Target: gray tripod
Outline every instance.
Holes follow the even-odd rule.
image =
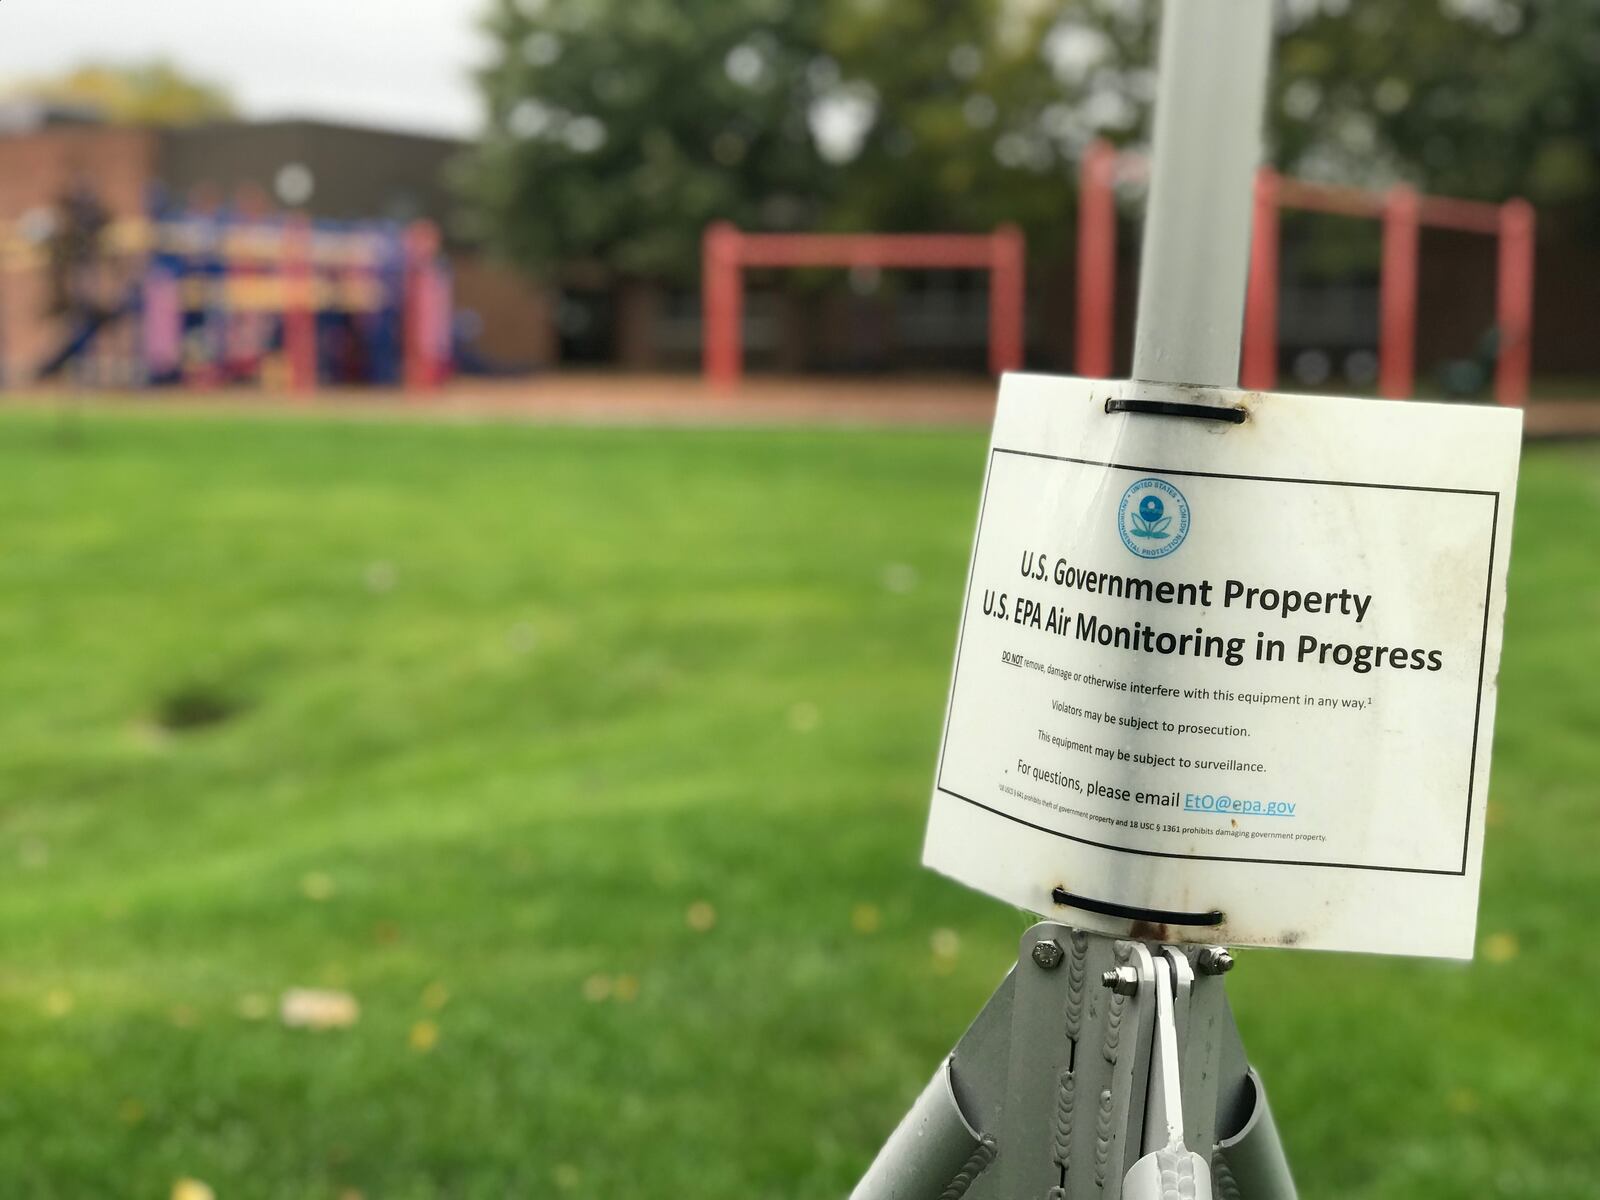
[[[1023,935],[1017,964],[938,1070],[852,1194],[852,1200],[1093,1200],[1120,1196],[1127,1200],[1294,1200],[1295,1190],[1260,1079],[1248,1066],[1221,980],[1234,961],[1222,947],[1182,947],[1116,939],[1044,921]]]
[[[1260,1080],[1249,1067],[1222,986],[1233,959],[1220,947],[1123,940],[1045,921],[1026,932],[1015,966],[897,1128],[853,1194],[854,1200],[1179,1200],[1288,1200],[1296,1195]],[[1272,17],[1271,0],[1165,0],[1133,375],[1152,395],[1170,399],[1177,390],[1237,385],[1248,262],[1252,183],[1258,160]]]

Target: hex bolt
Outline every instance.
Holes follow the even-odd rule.
[[[1221,976],[1232,970],[1235,964],[1234,958],[1226,948],[1215,946],[1209,946],[1200,950],[1196,959],[1196,967],[1200,974],[1211,976]]]
[[[1102,977],[1102,985],[1112,990],[1115,994],[1130,997],[1137,994],[1139,987],[1139,977],[1137,969],[1132,966],[1122,966],[1105,972]]]
[[[1043,940],[1035,944],[1032,950],[1032,958],[1038,967],[1044,970],[1054,970],[1063,962],[1064,953],[1059,943],[1054,940]]]

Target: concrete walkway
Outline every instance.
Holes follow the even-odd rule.
[[[508,420],[596,426],[779,427],[988,426],[994,410],[995,384],[985,379],[932,377],[835,378],[750,377],[732,394],[714,393],[697,376],[565,372],[516,380],[458,380],[438,393],[419,395],[368,389],[327,389],[308,399],[241,389],[211,393],[172,391],[93,394],[87,402],[139,411],[211,411],[405,419]],[[1529,439],[1600,437],[1600,401],[1538,401],[1527,408],[1526,431]],[[64,393],[34,392],[10,394],[13,402],[58,403]]]

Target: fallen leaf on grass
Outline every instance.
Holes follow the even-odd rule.
[[[364,581],[369,591],[375,594],[384,594],[393,590],[398,582],[398,572],[394,565],[386,561],[374,561],[367,566],[364,572]]]
[[[555,1184],[561,1191],[573,1191],[579,1186],[582,1180],[581,1172],[575,1165],[568,1163],[557,1164],[552,1173]]]
[[[1507,932],[1497,932],[1486,937],[1483,944],[1483,951],[1486,959],[1491,963],[1502,964],[1515,959],[1520,951],[1518,940],[1514,934]]]
[[[717,918],[716,908],[708,901],[700,900],[691,903],[686,911],[686,922],[689,928],[697,932],[707,932],[715,926]]]
[[[960,950],[960,936],[954,929],[940,928],[933,933],[930,940],[933,957],[933,967],[938,974],[949,974],[954,970]]]
[[[49,865],[50,853],[48,844],[39,838],[24,838],[18,848],[18,862],[25,870],[42,870]]]
[[[441,982],[436,981],[427,985],[423,990],[421,998],[423,1005],[430,1010],[437,1011],[443,1009],[450,999],[450,993],[448,987]]]
[[[869,903],[860,903],[853,908],[851,916],[851,923],[854,930],[858,933],[868,935],[877,931],[881,924],[881,911],[876,905]]]
[[[437,1043],[439,1036],[439,1029],[436,1023],[426,1020],[416,1022],[412,1027],[408,1036],[408,1042],[412,1050],[422,1053],[430,1052]]]
[[[816,705],[808,701],[799,701],[791,707],[788,714],[788,723],[791,730],[797,733],[806,734],[816,729],[820,721],[820,711]]]
[[[324,1030],[354,1026],[359,1018],[359,1004],[351,994],[342,991],[311,989],[290,989],[283,994],[280,1003],[280,1019],[286,1027]]]
[[[886,590],[896,594],[905,594],[915,590],[919,581],[919,574],[915,567],[902,563],[889,563],[882,570],[882,583]]]
[[[200,1180],[189,1178],[182,1178],[175,1183],[171,1192],[171,1200],[216,1200],[215,1193],[212,1188]]]

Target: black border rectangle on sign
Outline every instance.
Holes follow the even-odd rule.
[[[991,446],[964,598],[944,734],[941,741],[935,791],[1029,829],[1077,843],[1118,853],[1169,859],[1461,877],[1467,873],[1486,660],[1489,619],[1497,546],[1500,492],[1490,490],[1255,475],[1175,469],[1110,462]],[[946,787],[943,778],[950,728],[953,721],[967,617],[971,606],[973,585],[988,497],[988,486],[998,454],[1164,476],[1230,479],[1272,483],[1479,496],[1492,499],[1488,565],[1468,778],[1460,868],[1451,870],[1374,864],[1179,853],[1113,845],[1043,826],[983,803]]]

